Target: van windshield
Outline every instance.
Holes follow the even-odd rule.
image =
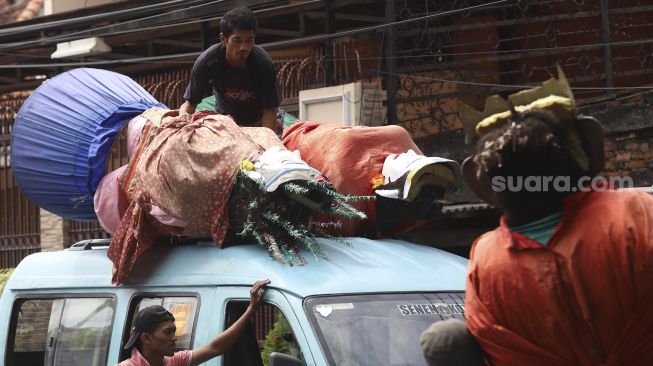
[[[423,293],[377,294],[346,296],[315,297],[307,299],[304,304],[305,310],[331,365],[346,366],[383,365],[422,366],[426,365],[419,344],[419,336],[432,322],[453,318],[464,320],[464,292],[448,292],[446,293]]]

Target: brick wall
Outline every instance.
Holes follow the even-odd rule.
[[[631,177],[635,186],[651,186],[653,182],[653,95],[641,93],[630,96],[628,98],[598,105],[599,106],[584,108],[583,113],[595,116],[601,123],[607,132],[605,145],[606,155],[606,165],[603,175]]]
[[[69,227],[70,223],[59,216],[42,209],[40,211],[40,223],[41,233],[40,231],[41,251],[63,250],[65,244],[70,243]]]
[[[628,176],[632,178],[635,186],[651,186],[653,183],[653,127],[642,130],[609,134],[606,138],[606,164],[604,174],[610,176]]]
[[[631,177],[635,186],[651,186],[653,182],[653,95],[634,95],[625,100],[599,104],[592,106],[581,106],[581,113],[593,116],[597,118],[606,131],[605,141],[606,165],[602,175],[613,176]],[[423,139],[416,139],[416,143],[426,155],[434,156],[441,156],[461,162],[470,153],[469,149],[464,143],[464,135],[461,129],[443,132]],[[474,201],[473,197],[465,196],[461,201]]]
[[[17,352],[40,352],[44,351],[47,337],[49,322],[53,300],[29,300],[22,304],[19,315],[15,338],[14,350]]]

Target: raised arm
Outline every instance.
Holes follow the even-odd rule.
[[[267,279],[257,281],[252,287],[250,291],[250,303],[247,309],[243,315],[227,329],[213,338],[210,342],[192,351],[192,356],[191,365],[198,365],[222,354],[231,346],[233,345],[240,335],[245,329],[250,318],[256,311],[261,306],[266,287],[270,283]]]

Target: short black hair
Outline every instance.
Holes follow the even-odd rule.
[[[256,17],[252,11],[246,7],[234,8],[228,12],[221,18],[220,27],[220,31],[227,39],[236,29],[243,30],[253,30],[255,35],[258,29],[258,25]]]

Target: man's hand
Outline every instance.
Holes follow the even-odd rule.
[[[252,311],[256,311],[260,306],[262,304],[262,300],[266,290],[266,286],[270,283],[270,280],[266,279],[264,280],[260,280],[255,282],[250,291],[250,303],[249,307]]]
[[[194,113],[196,108],[196,104],[194,104],[191,102],[187,100],[180,106],[179,110],[179,114],[181,115],[186,114],[192,114]]]

